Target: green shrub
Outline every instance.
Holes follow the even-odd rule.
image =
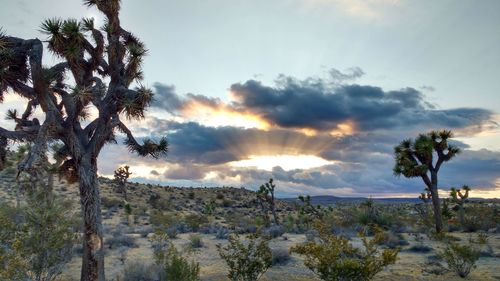
[[[464,278],[468,276],[471,271],[475,266],[476,261],[479,259],[480,253],[472,244],[467,244],[461,245],[458,243],[452,242],[448,242],[446,249],[439,254],[447,264],[450,269],[457,273],[460,277]]]
[[[179,253],[175,247],[171,245],[168,250],[166,255],[166,259],[162,265],[162,269],[160,272],[160,281],[199,281],[199,272],[200,271],[199,264],[192,261],[190,262]]]
[[[236,234],[233,234],[228,237],[229,244],[223,247],[219,244],[217,246],[219,254],[221,257],[227,264],[229,268],[228,278],[232,281],[256,281],[265,273],[272,263],[272,252],[268,245],[268,241],[255,235],[250,235],[248,241],[242,242]]]
[[[190,244],[192,248],[201,248],[203,247],[203,243],[202,239],[200,235],[191,235],[190,238]]]
[[[164,233],[158,231],[149,239],[152,244],[154,258],[156,265],[160,267],[160,281],[195,281],[199,280],[199,264],[194,262],[190,262],[180,254],[173,244],[168,240],[168,236]]]
[[[192,232],[197,232],[202,224],[208,223],[208,219],[206,216],[197,214],[188,214],[188,215],[184,217],[184,221]]]
[[[26,203],[18,209],[4,205],[0,207],[0,280],[55,280],[61,273],[64,266],[71,258],[74,244],[77,239],[76,230],[77,222],[75,214],[68,212],[69,204],[56,198],[54,194],[48,194],[44,192],[35,191],[27,195]]]
[[[370,242],[361,234],[364,247],[363,251],[350,244],[348,239],[331,234],[324,225],[316,221],[315,226],[319,234],[319,242],[313,241],[292,247],[291,252],[300,254],[305,256],[304,264],[317,275],[320,279],[330,281],[348,281],[355,281],[370,280],[385,267],[395,263],[398,252],[398,249],[386,249],[380,254],[378,254],[377,244],[382,238],[377,232],[375,236]]]
[[[125,267],[123,274],[123,279],[119,280],[126,281],[157,281],[159,278],[159,269],[157,266],[136,262],[128,263]]]
[[[177,221],[177,217],[174,215],[170,213],[164,213],[160,211],[153,210],[153,211],[150,216],[150,223],[154,225],[155,226],[163,227],[164,228],[168,227],[172,225]]]

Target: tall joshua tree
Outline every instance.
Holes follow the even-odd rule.
[[[442,219],[438,189],[438,173],[443,163],[449,161],[460,152],[459,148],[448,143],[449,139],[453,137],[452,131],[447,130],[440,131],[432,131],[426,134],[421,134],[414,140],[408,139],[402,141],[399,145],[394,148],[395,156],[395,165],[393,171],[396,176],[402,175],[408,178],[422,178],[426,186],[426,190],[427,194],[422,194],[432,200],[435,222],[436,232],[440,233],[443,228]]]
[[[260,202],[263,209],[263,211],[266,217],[267,217],[267,210],[269,209],[272,213],[275,225],[280,225],[279,220],[276,212],[275,199],[275,189],[276,185],[273,183],[273,179],[271,178],[268,183],[266,183],[260,186],[259,190],[257,192],[257,197]],[[263,204],[267,203],[267,207]]]
[[[58,141],[64,144],[58,152],[66,157],[58,169],[71,179],[79,182],[80,199],[82,208],[84,226],[81,280],[105,280],[102,224],[100,204],[100,193],[97,175],[97,158],[104,145],[115,140],[115,133],[119,132],[125,135],[125,142],[129,149],[143,156],[161,157],[167,153],[167,141],[163,137],[158,143],[146,138],[139,144],[122,119],[143,119],[145,110],[151,103],[153,94],[151,90],[138,84],[142,78],[141,63],[147,51],[143,43],[130,32],[122,28],[119,17],[120,0],[84,0],[84,4],[90,7],[95,7],[104,14],[106,22],[102,30],[95,28],[93,19],[74,20],[48,19],[42,23],[41,29],[48,37],[46,46],[38,39],[23,39],[4,35],[0,36],[0,98],[7,93],[13,93],[27,99],[25,111],[20,115],[14,110],[8,111],[8,117],[16,123],[14,132],[0,127],[0,137],[17,141],[27,141],[33,144],[26,158],[18,166],[19,170],[28,172],[43,164],[49,142]],[[42,62],[45,46],[61,61],[50,67],[43,66]],[[31,115],[35,108],[39,108],[45,117],[42,123]],[[90,107],[97,111],[96,117],[89,114]]]

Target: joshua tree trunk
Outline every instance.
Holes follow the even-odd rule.
[[[431,185],[429,188],[431,193],[432,199],[435,222],[436,232],[438,233],[442,232],[443,228],[441,209],[440,205],[440,201],[438,193],[438,180],[437,173],[435,172],[431,172]]]
[[[458,212],[460,224],[462,225],[462,228],[465,228],[465,212],[463,204],[459,204],[459,207]]]
[[[273,192],[271,196],[272,197],[271,202],[272,202],[271,205],[271,211],[273,215],[275,225],[280,225],[278,217],[276,211],[275,203],[274,192]]]
[[[78,170],[79,176],[80,199],[84,216],[83,254],[81,276],[81,281],[105,281],[103,240],[102,221],[100,203],[99,186],[97,176],[97,163],[89,157],[84,157]]]

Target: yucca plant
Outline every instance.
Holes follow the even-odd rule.
[[[426,193],[422,193],[420,197],[423,201],[430,199],[432,200],[434,215],[436,232],[439,233],[443,231],[443,226],[438,188],[438,173],[443,163],[449,161],[453,158],[460,152],[459,148],[449,143],[449,141],[453,136],[452,132],[448,130],[432,131],[426,134],[421,134],[414,140],[410,139],[404,140],[394,148],[395,158],[394,175],[398,176],[402,175],[408,178],[422,178],[426,186]]]
[[[24,39],[0,34],[0,101],[6,93],[14,93],[23,97],[27,100],[25,112],[9,111],[9,117],[16,125],[15,131],[0,128],[0,146],[4,150],[8,140],[32,143],[29,153],[19,166],[20,171],[28,172],[43,166],[48,142],[60,142],[59,156],[62,161],[57,169],[61,175],[65,175],[70,182],[79,182],[84,228],[81,280],[105,280],[102,223],[100,204],[100,193],[97,174],[97,160],[101,150],[107,143],[116,142],[115,134],[122,133],[128,148],[142,156],[151,156],[157,158],[166,155],[168,144],[165,138],[155,141],[146,138],[141,141],[136,139],[126,124],[127,120],[144,118],[144,113],[152,100],[153,92],[139,83],[143,76],[141,66],[147,50],[143,43],[130,32],[122,28],[119,16],[120,0],[86,0],[84,4],[98,9],[105,16],[105,28],[101,30],[95,27],[93,19],[78,20],[53,18],[45,20],[40,27],[41,32],[47,36],[47,47],[61,62],[49,67],[42,66],[44,44],[38,39]],[[31,116],[35,108],[39,108],[44,115],[43,124]],[[91,119],[89,108],[94,108],[99,114]]]

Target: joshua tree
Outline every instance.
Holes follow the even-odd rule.
[[[395,165],[393,171],[396,176],[402,175],[409,178],[421,177],[426,185],[427,195],[422,193],[422,199],[429,195],[432,200],[435,222],[436,232],[440,233],[443,227],[438,189],[438,173],[443,163],[449,161],[460,152],[459,148],[447,142],[453,136],[451,131],[445,130],[441,131],[432,131],[426,134],[421,134],[414,140],[408,139],[402,141],[399,145],[394,148],[395,156]]]
[[[126,185],[129,177],[132,173],[129,171],[129,167],[130,166],[126,165],[122,167],[120,167],[114,171],[114,179],[118,186],[119,191],[123,194],[125,200],[127,200],[127,192]]]
[[[306,195],[306,196],[299,195],[298,198],[303,204],[300,207],[300,212],[309,216],[311,220],[314,219],[320,219],[323,217],[326,210],[322,208],[319,204],[316,206],[312,205],[310,195]],[[330,207],[329,210],[331,209]]]
[[[274,195],[276,185],[274,184],[273,183],[273,179],[271,178],[268,183],[266,183],[260,186],[259,190],[257,192],[257,197],[260,203],[263,210],[265,216],[267,217],[267,210],[269,209],[273,215],[275,225],[280,225],[279,220],[276,212],[275,203],[275,193]],[[265,205],[266,203],[268,207],[266,209]]]
[[[106,22],[102,30],[95,28],[93,19],[74,20],[48,19],[41,24],[41,31],[48,36],[47,46],[38,39],[24,39],[0,35],[0,98],[6,93],[14,93],[27,100],[25,111],[20,115],[14,110],[8,111],[8,117],[17,124],[14,132],[0,127],[0,136],[11,140],[32,142],[32,146],[27,156],[18,166],[19,170],[28,172],[45,163],[47,144],[54,141],[59,141],[64,144],[58,152],[65,157],[59,169],[70,180],[79,182],[80,198],[84,224],[81,280],[105,280],[102,223],[100,204],[100,194],[97,173],[97,159],[101,150],[106,143],[115,142],[115,132],[125,133],[125,142],[129,149],[143,156],[149,155],[156,158],[165,155],[167,151],[167,141],[163,137],[158,143],[146,138],[140,145],[122,119],[143,119],[145,110],[151,103],[153,94],[151,90],[137,83],[142,79],[141,62],[147,51],[143,43],[130,32],[122,28],[119,17],[120,0],[85,0],[84,4],[90,7],[95,7],[104,14]],[[61,61],[49,68],[41,64],[45,46]],[[31,116],[35,108],[39,108],[44,116],[43,123]],[[89,108],[95,109],[96,114],[90,114]]]
[[[462,227],[465,226],[465,212],[464,205],[468,200],[470,188],[466,185],[462,186],[462,190],[454,188],[451,188],[450,195],[451,199],[450,197],[451,202],[455,203],[458,210],[459,219],[462,226]],[[463,191],[464,193],[461,192]]]

